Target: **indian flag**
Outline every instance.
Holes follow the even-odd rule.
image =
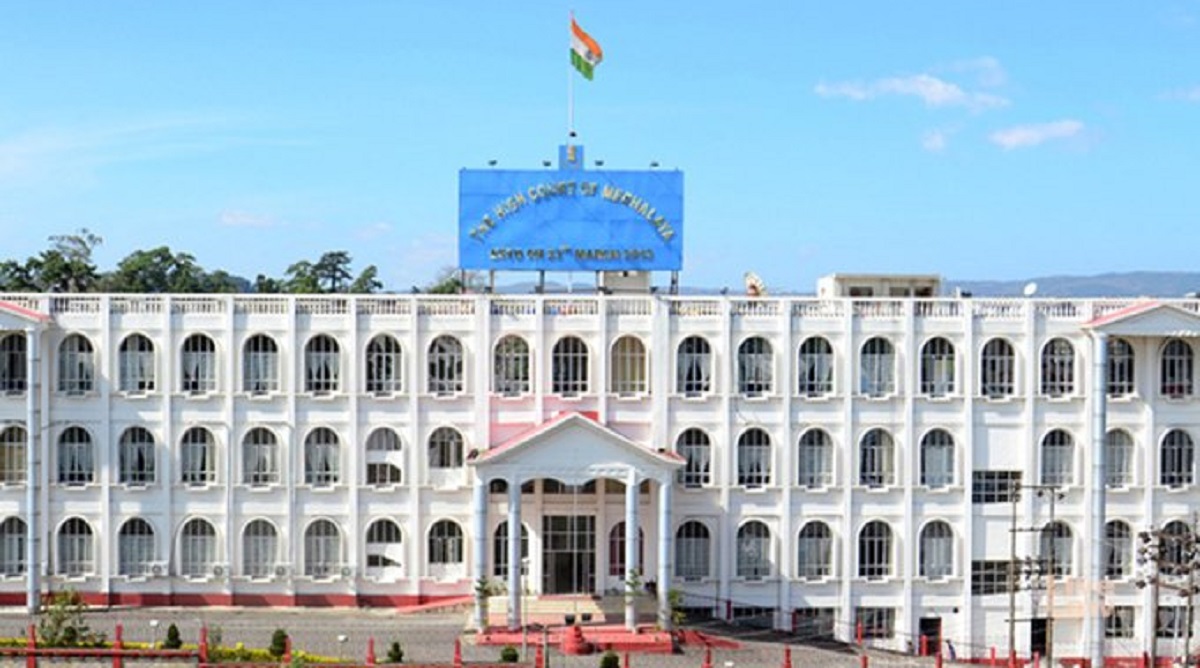
[[[572,65],[588,80],[592,80],[595,66],[603,60],[603,52],[600,46],[592,37],[579,27],[573,18],[571,19],[572,43],[570,55]]]

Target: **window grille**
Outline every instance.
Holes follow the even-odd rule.
[[[66,520],[60,527],[57,537],[57,560],[52,560],[56,567],[56,574],[68,577],[81,577],[94,572],[94,538],[92,529],[84,519],[73,517]]]
[[[311,431],[305,441],[305,484],[319,486],[329,486],[337,484],[340,479],[339,441],[337,435],[330,429],[322,427]]]
[[[431,469],[451,469],[463,467],[463,438],[457,430],[449,427],[441,427],[434,431],[429,440],[429,465]]]
[[[1129,433],[1123,430],[1117,429],[1108,432],[1106,437],[1105,470],[1106,483],[1108,487],[1124,487],[1133,483],[1134,450],[1134,442]]]
[[[156,369],[154,345],[148,337],[138,334],[134,334],[125,338],[121,343],[118,353],[118,371],[119,391],[129,393],[154,392],[156,381]]]
[[[772,453],[769,435],[763,429],[753,428],[743,433],[739,438],[737,447],[738,469],[738,484],[748,488],[759,488],[771,484]]]
[[[799,533],[797,545],[798,564],[797,569],[797,575],[800,579],[809,580],[816,580],[828,577],[832,574],[833,554],[833,539],[831,530],[824,522],[812,521],[804,525]]]
[[[23,393],[27,386],[27,346],[26,335],[22,333],[14,333],[0,337],[0,393]]]
[[[1194,477],[1195,458],[1193,441],[1189,434],[1179,429],[1173,429],[1166,434],[1162,440],[1160,460],[1160,481],[1162,485],[1173,488],[1177,488],[1192,484]]]
[[[813,489],[827,486],[833,484],[833,472],[832,468],[833,446],[832,440],[828,433],[821,429],[810,429],[800,437],[798,449],[798,484],[803,487]]]
[[[275,526],[266,520],[256,519],[247,524],[243,532],[243,574],[249,577],[259,579],[269,578],[273,576],[278,552],[278,535]]]
[[[274,433],[264,427],[257,427],[250,430],[243,439],[243,483],[254,486],[272,485],[280,482],[280,459],[278,442]]]
[[[756,397],[770,394],[773,386],[773,352],[769,341],[761,337],[751,337],[742,342],[738,349],[737,361],[738,373],[738,390],[740,394],[750,397]]]
[[[463,368],[464,364],[462,345],[457,339],[449,336],[439,336],[430,344],[428,359],[428,376],[429,392],[439,396],[448,396],[464,392]]]
[[[215,344],[210,337],[200,334],[194,334],[185,339],[181,352],[180,363],[180,379],[182,392],[192,394],[199,394],[213,392],[217,390],[217,365]]]
[[[712,354],[710,345],[707,340],[697,336],[691,336],[684,339],[679,345],[677,355],[677,377],[676,381],[677,391],[687,397],[699,397],[712,391]]]
[[[0,575],[12,577],[23,575],[26,571],[26,554],[27,526],[24,521],[16,517],[8,517],[0,525]]]
[[[1046,396],[1053,397],[1061,397],[1073,394],[1075,390],[1075,353],[1074,348],[1066,339],[1056,338],[1048,342],[1042,351],[1041,370],[1041,393]]]
[[[799,384],[798,391],[801,396],[809,397],[824,396],[832,393],[835,363],[832,346],[826,339],[819,337],[812,337],[805,340],[800,346],[798,358],[798,374]]]
[[[243,391],[256,396],[278,392],[280,388],[279,359],[278,347],[274,339],[265,335],[259,334],[248,338],[243,347]]]
[[[920,453],[921,459],[921,484],[933,489],[944,488],[954,483],[955,463],[955,446],[953,438],[950,433],[942,429],[934,429],[927,433],[922,440]]]
[[[1005,339],[991,339],[986,343],[981,354],[980,375],[980,388],[983,396],[990,399],[995,399],[1012,396],[1015,390],[1015,354],[1011,345]]]
[[[867,487],[876,488],[888,486],[895,484],[895,451],[893,439],[890,434],[881,429],[872,429],[863,436],[860,445],[860,468],[859,483]]]
[[[680,526],[676,533],[676,549],[675,576],[687,580],[696,580],[710,576],[710,564],[711,542],[709,529],[703,523],[696,521],[687,521]]]
[[[1194,355],[1192,347],[1187,343],[1179,339],[1171,339],[1164,346],[1161,359],[1161,394],[1169,398],[1176,399],[1191,396],[1193,392],[1194,362]]]
[[[396,394],[403,392],[403,358],[402,349],[398,341],[390,335],[380,335],[373,338],[368,345],[366,352],[366,392],[378,395]]]
[[[920,391],[923,395],[936,398],[951,395],[955,392],[956,371],[955,367],[956,363],[955,348],[949,340],[941,337],[936,337],[926,342],[922,348],[921,359]]]
[[[132,485],[145,485],[154,483],[156,475],[156,462],[155,441],[153,436],[147,429],[140,427],[129,427],[122,435],[119,442],[119,479],[121,483]]]
[[[340,347],[335,339],[326,335],[319,335],[312,338],[305,346],[305,391],[317,395],[324,395],[340,391],[341,386],[340,367],[341,356]]]
[[[531,388],[530,357],[529,347],[525,340],[515,335],[508,335],[499,340],[494,350],[493,367],[493,389],[499,395],[509,397],[520,396],[529,393]]]
[[[155,535],[152,526],[142,518],[133,518],[123,523],[118,536],[118,573],[125,576],[142,577],[152,575],[151,569],[155,558]]]
[[[893,394],[896,388],[895,369],[895,355],[894,348],[888,340],[880,337],[874,337],[864,343],[861,353],[861,391],[863,395],[870,397],[883,397]]]
[[[648,392],[648,368],[646,348],[640,339],[632,336],[622,336],[613,344],[611,376],[611,391],[618,396],[627,397],[643,395]]]
[[[200,427],[194,427],[185,432],[181,440],[181,480],[184,484],[193,485],[203,485],[212,483],[216,481],[216,449],[212,435],[207,429]]]
[[[1135,355],[1133,347],[1124,339],[1114,338],[1108,340],[1107,389],[1107,395],[1114,397],[1130,396],[1135,390]]]
[[[698,488],[708,485],[711,480],[710,470],[711,464],[711,446],[709,438],[705,432],[697,428],[689,428],[680,435],[677,442],[677,453],[685,460],[685,464],[677,473],[678,482],[688,488]]]
[[[93,446],[90,434],[82,427],[68,427],[59,437],[58,446],[58,482],[70,485],[81,485],[93,482],[95,475]]]
[[[750,580],[759,580],[771,575],[770,563],[771,557],[771,541],[770,530],[764,523],[756,521],[750,521],[740,527],[737,533],[737,544],[736,571],[738,577]]]
[[[920,537],[919,564],[919,572],[921,576],[935,580],[947,578],[953,574],[953,556],[954,538],[952,529],[946,522],[940,521],[929,522],[922,530]]]
[[[304,575],[316,578],[330,578],[339,574],[342,560],[341,555],[341,536],[338,527],[331,521],[324,519],[315,520],[306,530],[304,537]]]
[[[464,558],[462,530],[459,525],[449,520],[440,520],[432,526],[429,535],[429,553],[428,557],[431,564],[457,564],[462,563]]]
[[[58,391],[66,394],[77,395],[94,391],[95,364],[93,348],[90,342],[80,334],[71,334],[59,346]]]
[[[4,428],[0,433],[0,484],[20,484],[25,482],[26,478],[27,461],[26,457],[28,434],[24,427],[14,425]]]
[[[588,391],[588,351],[585,343],[577,337],[569,336],[560,339],[554,346],[552,352],[552,392],[567,397],[577,396]]]

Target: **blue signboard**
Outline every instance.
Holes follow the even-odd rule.
[[[552,170],[460,170],[459,267],[466,269],[518,271],[523,270],[574,271],[677,270],[682,269],[683,176],[681,171],[613,171],[570,169]]]

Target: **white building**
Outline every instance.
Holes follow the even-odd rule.
[[[1129,655],[1176,648],[1179,598],[1164,586],[1159,634],[1151,633],[1152,589],[1136,587],[1135,537],[1148,526],[1186,533],[1198,501],[1195,443],[1200,431],[1194,348],[1200,335],[1200,301],[988,299],[928,297],[917,276],[908,297],[851,296],[849,282],[824,297],[688,297],[656,295],[281,296],[0,295],[0,603],[24,604],[31,591],[72,587],[94,602],[135,605],[406,605],[472,594],[481,575],[508,584],[515,616],[523,583],[539,593],[620,593],[634,559],[665,603],[668,588],[686,592],[685,605],[721,616],[769,613],[775,626],[817,624],[848,640],[861,630],[902,647],[919,633],[952,640],[960,655],[1007,651],[1010,617],[1017,651],[1038,650],[1046,617],[1053,617],[1055,654],[1082,655],[1097,626],[1085,623],[1104,591],[1108,652]],[[1051,559],[1059,576],[1054,588],[1008,593],[1012,557]],[[1106,526],[1112,550],[1098,550],[1096,526]],[[1107,490],[1092,485],[1096,463],[1104,464]],[[528,555],[526,576],[507,567]],[[521,542],[506,539],[519,517]],[[1093,587],[1094,567],[1111,576]],[[1017,483],[1032,487],[1012,503]],[[887,293],[906,288],[892,276]]]

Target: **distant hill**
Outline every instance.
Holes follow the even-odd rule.
[[[1010,281],[963,280],[944,280],[944,292],[953,295],[956,288],[977,296],[1021,296],[1024,288],[1031,281],[1037,284],[1037,297],[1182,297],[1188,293],[1200,292],[1200,272],[1163,272],[1144,271],[1140,272],[1110,273],[1091,276],[1052,276]]]

